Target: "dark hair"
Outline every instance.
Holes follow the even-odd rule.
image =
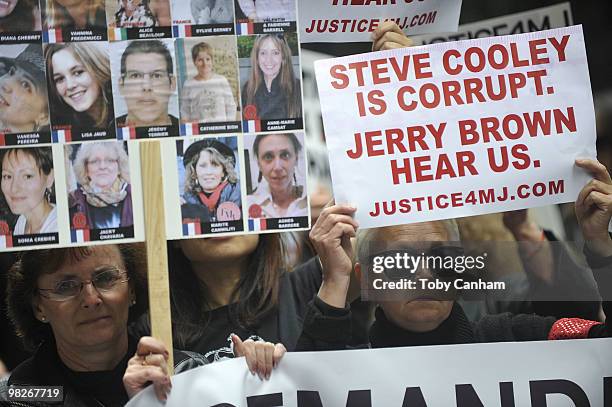
[[[134,41],[129,44],[124,51],[121,57],[121,74],[122,76],[126,74],[126,60],[129,55],[140,53],[149,53],[158,54],[164,57],[167,67],[166,69],[169,75],[173,75],[173,62],[171,54],[163,42],[156,40],[144,40],[140,41]]]
[[[35,22],[34,15],[35,3],[31,0],[19,0],[11,14],[0,19],[0,32],[33,31]]]
[[[51,147],[31,147],[27,148],[9,148],[0,151],[0,175],[1,173],[1,167],[5,157],[9,157],[12,155],[17,156],[18,152],[28,155],[33,158],[39,171],[39,172],[47,176],[50,174],[53,169],[53,164],[52,151]],[[55,190],[54,185],[49,189],[49,194],[47,198],[50,203],[55,203]]]
[[[248,270],[240,279],[232,294],[230,303],[236,303],[232,317],[240,326],[247,329],[257,325],[263,318],[277,307],[281,273],[286,269],[284,244],[278,234],[259,235],[259,241],[254,251],[250,255],[248,261]],[[196,340],[201,337],[209,321],[207,313],[210,309],[207,299],[202,294],[205,290],[201,282],[193,272],[189,261],[180,248],[175,247],[169,242],[168,247],[169,274],[173,335],[174,347],[182,349],[189,349]]]
[[[272,134],[258,134],[255,138],[253,145],[253,150],[256,160],[258,157],[259,149],[259,145],[262,140],[266,137],[272,135],[286,136],[291,142],[294,148],[296,155],[302,150],[302,146],[296,135],[293,133],[274,133]]]
[[[11,155],[15,155],[19,152],[26,154],[30,156],[34,159],[37,166],[42,173],[48,176],[53,169],[52,151],[51,147],[30,147],[28,148],[11,148],[0,151],[0,166],[4,159],[4,158]]]
[[[25,348],[30,351],[35,350],[42,341],[53,336],[50,325],[42,323],[35,316],[33,311],[32,302],[37,294],[37,281],[40,275],[53,273],[67,261],[77,261],[91,255],[92,247],[64,248],[48,249],[32,252],[27,252],[21,255],[18,260],[10,269],[7,276],[6,303],[8,316],[15,328],[16,333],[23,340]],[[145,273],[146,267],[146,254],[143,243],[117,245],[136,296],[136,304],[130,308],[128,321],[133,321],[148,308],[148,302]]]

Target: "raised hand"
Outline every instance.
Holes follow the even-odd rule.
[[[404,33],[394,21],[385,21],[374,31],[372,33],[372,51],[386,50],[409,47],[413,45],[412,41]]]

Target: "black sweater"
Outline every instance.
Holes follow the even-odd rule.
[[[449,317],[437,328],[429,332],[417,333],[405,330],[389,321],[380,307],[376,313],[376,319],[369,332],[370,342],[364,346],[376,348],[408,346],[452,344],[493,342],[547,340],[552,337],[552,333],[563,330],[563,324],[553,317],[546,317],[530,314],[521,314],[515,315],[508,313],[487,316],[476,322],[469,322],[460,305],[455,303]],[[296,348],[297,351],[338,350],[347,349],[352,333],[349,307],[343,309],[330,306],[317,297],[309,303],[305,318],[303,331]],[[593,268],[595,277],[602,292],[604,287],[608,288],[612,275],[612,257],[602,258],[585,251],[589,265]],[[603,307],[608,319],[605,324],[601,324],[587,321],[577,321],[587,327],[585,332],[578,332],[576,337],[601,338],[610,336],[609,319],[612,314],[612,301],[603,301]]]

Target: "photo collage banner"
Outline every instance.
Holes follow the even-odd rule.
[[[278,7],[259,7],[251,0],[93,0],[67,3],[61,0],[9,0],[6,7],[0,4],[0,159],[2,175],[0,197],[0,251],[114,242],[144,241],[142,186],[140,171],[139,140],[161,138],[167,239],[176,239],[223,234],[237,234],[305,229],[310,226],[307,192],[307,166],[303,128],[302,88],[295,0],[278,0]]]

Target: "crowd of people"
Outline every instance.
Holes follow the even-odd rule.
[[[33,353],[0,381],[0,400],[6,400],[9,385],[63,385],[65,406],[121,405],[151,383],[159,400],[165,400],[172,386],[166,364],[173,351],[176,372],[244,355],[248,369],[267,380],[286,351],[340,350],[355,346],[377,348],[386,347],[609,337],[612,332],[604,315],[612,315],[610,301],[595,301],[598,292],[610,292],[604,285],[612,271],[612,239],[607,229],[612,217],[612,181],[608,168],[594,159],[577,159],[574,166],[591,174],[592,180],[583,187],[575,203],[575,219],[585,242],[583,262],[571,260],[575,254],[552,255],[554,236],[534,223],[523,210],[505,214],[504,223],[515,239],[532,244],[516,252],[531,284],[539,284],[538,290],[557,290],[559,280],[571,275],[577,286],[595,289],[589,299],[596,304],[594,312],[583,310],[584,299],[568,305],[557,302],[552,313],[534,303],[529,313],[490,313],[480,318],[469,318],[457,290],[443,296],[415,292],[410,298],[376,302],[374,315],[359,310],[359,284],[379,249],[425,252],[463,250],[461,231],[456,219],[360,230],[353,216],[357,207],[332,202],[311,212],[318,214],[308,238],[313,248],[312,255],[301,256],[297,264],[289,264],[288,236],[281,234],[248,235],[167,242],[174,350],[152,337],[147,309],[145,252],[140,244],[53,249],[24,254],[10,267],[5,295],[9,318],[27,349]],[[73,158],[79,187],[74,193],[75,204],[91,223],[124,224],[124,211],[129,202],[129,172],[125,170],[126,153],[120,142],[84,144]],[[260,188],[248,199],[276,217],[306,209],[306,199],[294,176],[299,152],[304,148],[294,134],[257,135],[251,151],[260,171]],[[233,149],[214,139],[192,143],[182,156],[186,174],[183,211],[193,210],[189,205],[202,205],[211,220],[221,199],[241,205],[235,170],[236,160]],[[53,186],[53,175],[44,158],[17,149],[8,151],[2,158],[2,192],[11,198],[11,211],[23,218],[26,229],[42,223],[37,208],[46,208],[48,218],[53,207],[45,192]],[[253,66],[260,70],[248,86],[255,104],[261,87],[293,85],[294,75],[281,72],[287,54],[272,36],[262,38],[254,48]],[[373,50],[409,46],[409,40],[392,22],[381,26],[374,37]],[[21,164],[34,174],[32,182],[41,197],[27,207],[11,183]],[[123,59],[124,91],[138,66],[137,50]],[[419,269],[416,275],[427,280],[444,276],[449,271],[432,267]],[[157,68],[164,86],[174,86],[169,68],[161,57]],[[203,47],[194,53],[194,62],[211,54]],[[75,63],[87,63],[72,49]],[[213,72],[210,58],[208,72]]]

